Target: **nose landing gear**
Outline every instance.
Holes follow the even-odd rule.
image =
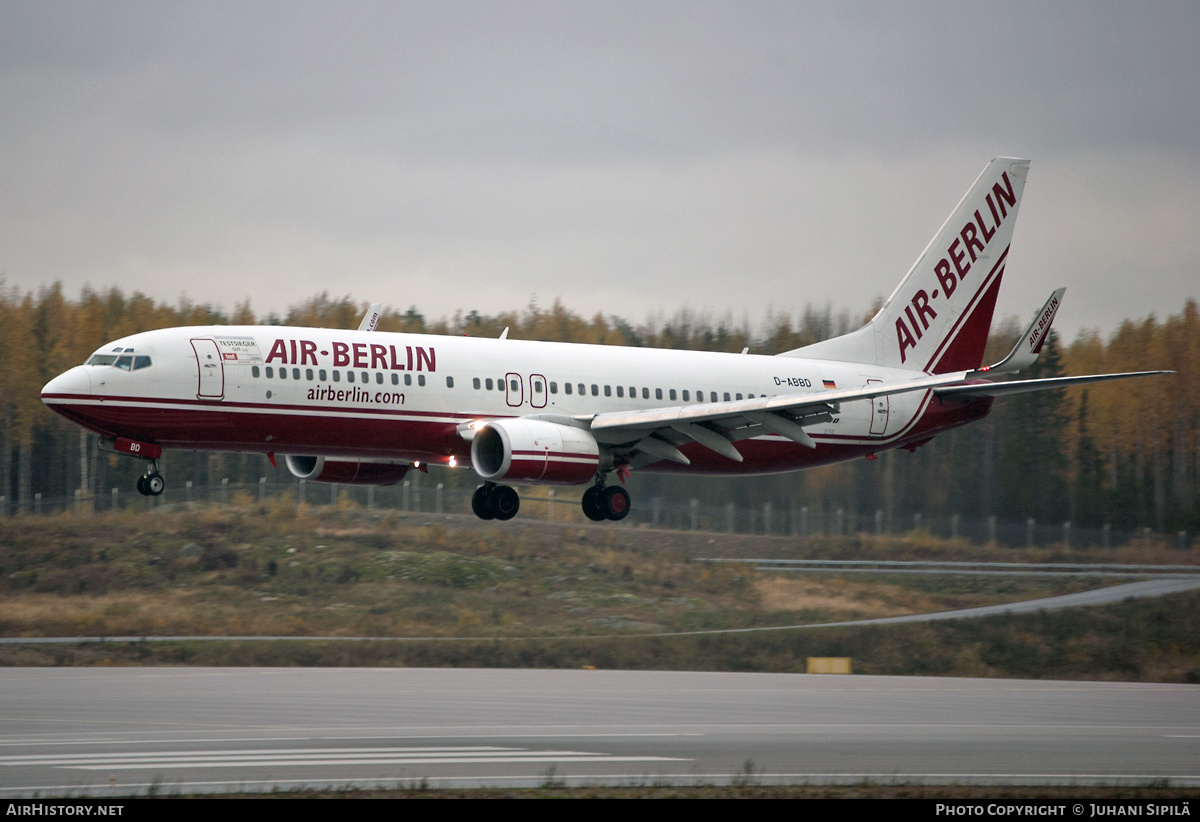
[[[138,478],[136,486],[138,491],[144,496],[158,496],[162,494],[165,489],[165,481],[159,472],[156,460],[150,460],[148,465],[146,474]]]

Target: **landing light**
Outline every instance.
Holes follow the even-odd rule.
[[[453,468],[457,466],[456,458],[452,456],[449,458],[448,463],[449,467]]]

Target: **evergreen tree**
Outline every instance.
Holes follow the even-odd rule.
[[[1067,519],[1069,511],[1066,476],[1067,461],[1063,445],[1063,432],[1069,419],[1063,390],[1023,393],[1004,399],[999,410],[1002,434],[997,465],[995,512],[1003,519],[1017,520],[1031,517],[1040,522],[1060,522]],[[1021,377],[1033,379],[1062,376],[1060,349],[1057,334],[1051,332],[1036,363]]]
[[[1101,525],[1105,508],[1104,502],[1105,492],[1103,485],[1104,470],[1102,457],[1088,428],[1088,392],[1084,390],[1081,397],[1077,423],[1077,442],[1074,462],[1075,466],[1070,515],[1072,522],[1085,527],[1095,527]]]

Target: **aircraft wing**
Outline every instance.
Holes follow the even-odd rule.
[[[761,397],[752,399],[623,412],[611,412],[573,418],[589,427],[597,439],[616,446],[623,445],[633,456],[633,467],[664,459],[686,464],[690,462],[678,449],[679,445],[694,441],[737,462],[743,461],[731,442],[768,433],[778,434],[813,449],[817,444],[803,429],[803,425],[824,422],[837,412],[840,403],[940,387],[962,382],[971,372],[929,375],[898,383],[874,383],[861,387]]]
[[[981,382],[935,388],[934,392],[940,397],[947,398],[959,397],[968,398],[982,396],[995,397],[1036,391],[1067,388],[1083,384],[1121,379],[1176,373],[1168,370],[1116,373],[1110,374],[1009,381],[1005,382]]]
[[[857,388],[782,395],[744,400],[579,416],[573,420],[590,428],[596,438],[630,457],[629,467],[636,468],[664,459],[687,465],[691,463],[678,447],[694,441],[734,461],[743,461],[733,442],[767,433],[780,435],[813,449],[817,444],[804,430],[804,426],[828,421],[838,410],[839,403],[930,389],[940,398],[994,397],[1043,390],[1059,389],[1095,382],[1172,373],[1167,370],[999,382],[966,380],[978,377],[978,371],[927,376],[899,383],[874,383]]]

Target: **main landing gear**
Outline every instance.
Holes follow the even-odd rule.
[[[518,511],[520,503],[519,496],[515,490],[507,486],[499,486],[491,482],[486,482],[475,490],[472,499],[472,509],[476,516],[485,520],[495,519],[503,521],[514,517]]]
[[[582,508],[585,515],[593,521],[620,520],[626,517],[631,507],[630,495],[620,486],[605,487],[601,480],[586,491],[582,499]],[[517,514],[520,504],[518,493],[510,487],[497,485],[491,482],[486,482],[477,488],[472,497],[472,511],[482,520],[509,520]]]
[[[629,512],[631,505],[630,495],[620,486],[604,487],[602,479],[583,494],[581,505],[585,516],[594,521],[611,520],[617,521],[626,517]]]
[[[165,489],[165,481],[159,472],[156,460],[150,460],[145,474],[137,479],[137,490],[144,496],[158,496],[162,494]]]

